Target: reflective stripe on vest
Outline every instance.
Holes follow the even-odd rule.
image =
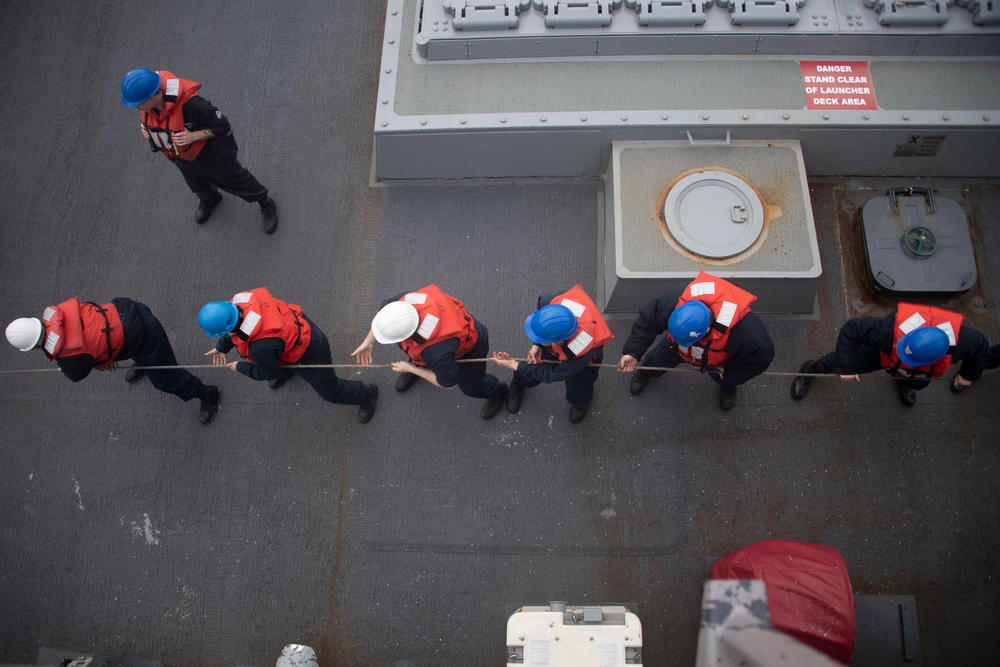
[[[609,327],[597,307],[581,285],[577,285],[552,299],[549,305],[562,305],[568,308],[577,320],[577,330],[572,338],[566,342],[556,343],[551,346],[551,351],[563,362],[586,354],[603,345],[614,337]],[[593,359],[590,363],[596,363]]]

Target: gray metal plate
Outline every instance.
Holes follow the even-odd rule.
[[[705,257],[716,258],[732,257],[750,248],[758,239],[764,224],[764,209],[760,198],[746,182],[730,174],[719,171],[706,171],[685,176],[671,188],[664,203],[664,217],[669,232],[680,245],[692,252]]]
[[[916,600],[912,595],[891,596],[887,595],[855,595],[857,633],[855,647],[851,662],[851,667],[889,667],[896,665],[911,667],[921,667],[922,662]]]

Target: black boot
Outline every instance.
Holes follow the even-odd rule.
[[[508,413],[515,414],[519,411],[522,403],[525,390],[525,388],[517,383],[516,380],[512,380],[509,385],[506,401],[506,409]]]
[[[569,421],[573,424],[578,424],[584,419],[589,409],[589,404],[582,406],[571,406],[569,413]]]
[[[270,389],[274,390],[279,388],[285,384],[290,378],[287,376],[278,376],[268,381],[268,385]]]
[[[378,387],[374,384],[368,384],[369,392],[367,399],[359,406],[358,416],[358,420],[361,424],[365,424],[370,421],[374,414],[376,407],[378,392]]]
[[[125,381],[129,384],[133,384],[137,382],[143,378],[146,372],[142,369],[130,368],[126,372],[125,377]]]
[[[276,230],[278,223],[276,205],[273,199],[268,197],[259,202],[260,206],[263,229],[266,234],[273,234]]]
[[[633,395],[638,395],[642,393],[651,377],[641,370],[636,370],[631,377],[630,386],[630,393]]]
[[[214,198],[210,200],[201,200],[197,209],[195,218],[196,224],[202,224],[209,219],[214,209],[222,200],[222,196],[217,191]]]
[[[723,411],[730,411],[735,405],[735,387],[722,387],[720,391],[719,401],[720,407]]]
[[[210,424],[218,413],[221,396],[221,391],[217,386],[211,385],[205,385],[200,399],[201,403],[198,420],[201,424],[206,425]]]
[[[418,376],[412,373],[405,372],[401,372],[397,378],[395,385],[395,390],[401,394],[411,388],[415,384],[418,379]]]
[[[811,383],[814,378],[807,376],[796,376],[793,381],[791,388],[791,394],[794,400],[801,400],[806,394]],[[818,371],[814,360],[808,360],[801,365],[799,373],[817,373]]]
[[[500,382],[500,391],[493,397],[485,401],[481,409],[480,413],[481,419],[488,420],[496,416],[500,409],[505,404],[508,393],[508,385],[504,382]]]
[[[897,382],[897,389],[899,398],[902,404],[907,407],[913,407],[916,402],[916,390],[909,388],[904,388],[901,383]]]

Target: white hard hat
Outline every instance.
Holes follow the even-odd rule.
[[[380,310],[372,321],[372,331],[378,343],[387,344],[398,343],[410,337],[417,329],[419,321],[419,314],[412,304],[402,301],[396,301],[387,305]]]
[[[18,318],[10,323],[6,329],[6,336],[10,344],[22,351],[26,352],[31,350],[37,346],[41,339],[43,331],[43,326],[40,320],[36,318]]]

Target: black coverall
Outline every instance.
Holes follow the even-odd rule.
[[[214,201],[218,196],[218,188],[250,202],[261,202],[267,198],[268,191],[237,159],[238,148],[229,122],[225,116],[205,98],[195,94],[181,107],[185,127],[188,131],[211,130],[215,136],[204,141],[204,146],[192,162],[181,159],[172,159],[191,191],[203,201]],[[150,149],[160,152],[152,143]]]

